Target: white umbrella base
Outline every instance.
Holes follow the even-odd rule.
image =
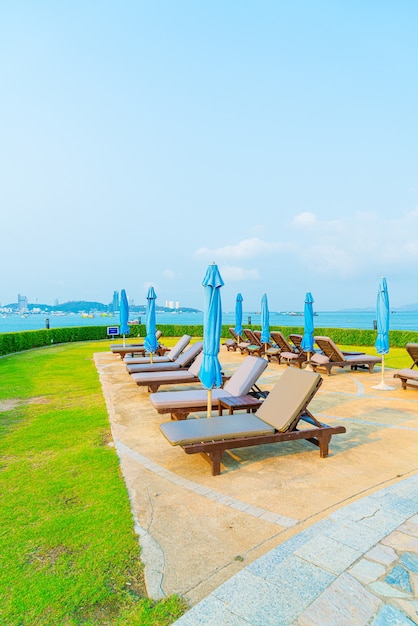
[[[372,386],[371,387],[372,389],[385,390],[395,390],[396,388],[397,387],[390,386],[385,383],[386,382],[382,380],[378,385]]]

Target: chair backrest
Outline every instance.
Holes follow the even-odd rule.
[[[187,335],[183,335],[178,341],[165,356],[174,361],[183,351],[189,343],[191,339],[191,336]]]
[[[203,349],[203,342],[196,342],[188,348],[176,359],[176,363],[181,367],[189,367],[194,361],[199,354]]]
[[[191,364],[187,371],[192,375],[197,377],[199,372],[203,357],[203,350],[202,348],[201,350]],[[203,344],[202,343],[202,347],[203,349]]]
[[[270,335],[273,340],[280,349],[281,351],[288,352],[293,352],[292,348],[285,337],[281,331],[271,331]]]
[[[413,362],[412,366],[411,367],[412,369],[415,365],[416,366],[418,367],[418,343],[407,343],[406,345],[406,349],[411,358]]]
[[[319,374],[295,368],[287,368],[256,412],[256,416],[280,432],[284,432],[290,428],[297,422],[321,384],[322,379]]]
[[[157,330],[155,334],[157,340],[162,336],[162,332],[159,330]]]
[[[260,357],[247,356],[224,386],[224,390],[229,394],[236,396],[246,395],[268,365],[268,361]]]
[[[289,334],[289,338],[292,343],[294,344],[295,348],[302,350],[301,345],[303,338],[303,336],[299,334]]]
[[[230,334],[233,338],[233,339],[237,341],[238,340],[237,336],[235,332],[235,329],[232,327],[231,326],[228,330]]]
[[[250,329],[243,329],[244,333],[251,345],[257,345],[261,346],[262,345],[260,341],[253,331]]]
[[[315,342],[319,347],[323,353],[325,355],[333,362],[345,362],[346,360],[345,356],[334,342],[330,337],[320,336],[315,336],[314,338]]]

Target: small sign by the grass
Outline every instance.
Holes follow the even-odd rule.
[[[107,334],[108,336],[112,336],[119,335],[119,326],[109,326],[111,327],[107,327]]]

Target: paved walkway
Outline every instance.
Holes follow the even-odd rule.
[[[157,599],[176,592],[186,598],[191,608],[177,623],[183,626],[199,624],[321,625],[418,624],[418,390],[401,391],[399,382],[392,379],[390,370],[386,371],[387,381],[397,388],[390,392],[372,389],[380,379],[380,373],[338,371],[325,379],[310,408],[321,421],[345,424],[348,433],[332,438],[330,456],[325,460],[305,441],[237,450],[224,456],[221,476],[211,477],[209,466],[197,455],[187,456],[178,448],[171,448],[159,432],[159,424],[166,419],[153,410],[144,389],[136,387],[119,358],[103,352],[95,357],[108,408],[113,436],[129,492],[136,529],[140,539],[149,595]],[[285,367],[271,363],[259,383],[264,388],[272,386]],[[220,356],[226,371],[232,372],[244,357],[223,351]]]
[[[418,505],[418,476],[416,475],[346,506],[267,553],[227,581],[176,622],[179,626],[217,626],[225,624],[236,626],[298,625],[307,626],[366,625],[380,626],[395,625],[404,626],[418,624]]]

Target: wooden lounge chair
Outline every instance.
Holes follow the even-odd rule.
[[[196,358],[203,350],[203,342],[197,342],[193,344],[186,350],[180,354],[178,358],[173,361],[167,362],[156,361],[151,363],[149,360],[145,363],[139,364],[127,364],[126,367],[128,372],[133,375],[149,372],[176,371],[182,369],[187,369],[194,362]]]
[[[249,344],[249,342],[244,340],[242,337],[237,335],[234,328],[230,327],[228,330],[232,337],[232,339],[228,338],[223,343],[228,351],[236,351],[238,348],[242,353]]]
[[[161,414],[165,414],[170,413],[172,419],[185,420],[190,413],[197,412],[206,411],[208,402],[208,392],[204,389],[193,390],[169,391],[164,391],[153,393],[149,396],[151,402],[155,409]],[[221,388],[213,389],[211,393],[211,402],[212,408],[218,408],[218,399],[228,397],[240,397],[248,394],[268,364],[267,360],[259,357],[247,356],[230,378]]]
[[[147,386],[149,392],[156,392],[161,385],[170,385],[196,383],[200,383],[200,380],[198,376],[203,356],[203,352],[201,352],[193,361],[189,368],[184,368],[175,370],[149,371],[138,373],[133,373],[132,377],[138,386]]]
[[[323,354],[313,354],[310,360],[310,363],[315,372],[319,368],[324,368],[329,376],[333,367],[350,367],[352,370],[362,368],[368,368],[371,374],[375,365],[381,362],[381,357],[374,356],[361,353],[343,353],[334,342],[331,338],[322,336],[315,336],[315,342],[319,347]]]
[[[244,329],[243,331],[249,343],[250,344],[246,346],[245,351],[251,355],[262,356],[266,348],[265,344],[261,342],[261,331],[254,331],[251,329]],[[270,347],[270,343],[268,343],[267,346]]]
[[[293,345],[295,349],[302,349],[301,346],[303,338],[303,335],[291,333],[290,335],[289,333],[289,339]]]
[[[288,365],[295,365],[301,368],[303,364],[307,359],[307,355],[301,348],[293,347],[291,346],[281,331],[271,331],[270,335],[276,345],[273,346],[266,351],[265,355],[270,362],[275,357],[279,363],[285,363]]]
[[[202,453],[212,466],[212,475],[219,475],[221,471],[221,459],[224,451],[238,448],[304,439],[319,447],[321,457],[328,456],[330,442],[332,435],[347,432],[344,426],[331,427],[320,422],[308,411],[307,407],[322,382],[321,375],[293,368],[287,368],[284,373],[255,413],[236,414],[223,417],[192,419],[181,422],[166,422],[159,427],[171,446],[180,445],[187,454]],[[305,428],[297,429],[302,421]]]
[[[163,356],[153,357],[153,362],[168,362],[173,361],[179,357],[179,356],[188,345],[191,340],[191,335],[183,335],[171,349],[165,354]],[[124,358],[124,362],[131,365],[136,364],[145,364],[150,362],[150,356],[135,357],[131,357],[127,356]]]
[[[121,344],[111,344],[110,349],[112,353],[119,354],[123,358],[128,354],[134,355],[135,354],[145,354],[145,347],[143,343],[126,343],[125,345]],[[164,354],[164,352],[168,350],[165,346],[159,344],[158,349],[160,354]],[[162,332],[160,330],[156,330],[156,336],[157,340],[162,336]]]
[[[414,366],[418,368],[418,343],[406,343],[406,349],[411,358],[413,362],[410,368],[406,368],[396,371],[393,376],[400,379],[402,385],[402,389],[406,390],[407,387],[418,389],[418,370],[413,370]]]

